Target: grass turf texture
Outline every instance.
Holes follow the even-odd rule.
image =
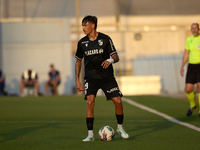
[[[179,149],[183,150],[192,149],[199,149],[198,145],[200,137],[200,133],[196,131],[180,125],[171,122],[161,117],[123,102],[125,118],[124,123],[124,127],[130,137],[128,140],[124,140],[116,132],[117,123],[116,122],[114,104],[110,101],[106,102],[105,97],[97,97],[94,111],[95,113],[94,131],[95,135],[95,142],[82,142],[82,139],[87,136],[87,130],[85,121],[86,109],[86,101],[83,100],[83,96],[64,96],[62,97],[26,97],[22,98],[18,97],[10,97],[0,98],[0,149],[3,150],[64,150],[84,150],[93,149],[97,150],[104,149],[113,149],[117,150],[126,149],[136,149],[145,150],[149,149],[158,150]],[[166,97],[154,96],[134,96],[132,97],[126,97],[144,105],[171,116],[181,121],[189,123],[194,125],[200,128],[200,118],[198,118],[198,112],[196,109],[192,116],[188,117],[185,116],[189,103],[185,100]],[[115,136],[112,142],[103,142],[98,137],[98,130],[105,125],[109,125],[115,129]]]

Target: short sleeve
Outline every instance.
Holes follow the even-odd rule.
[[[108,37],[108,51],[110,55],[111,56],[116,53],[117,53],[114,45],[110,37]]]
[[[76,59],[81,60],[82,60],[83,56],[83,50],[81,48],[80,42],[78,42],[77,46],[77,50],[75,56]]]

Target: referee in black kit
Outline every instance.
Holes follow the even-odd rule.
[[[93,126],[94,118],[94,114],[93,110],[95,102],[95,98],[98,90],[101,89],[103,90],[106,96],[107,100],[112,100],[115,105],[115,112],[118,124],[117,131],[123,138],[128,139],[129,135],[125,131],[122,126],[124,116],[123,112],[123,108],[121,98],[123,96],[119,89],[119,88],[114,76],[113,71],[112,63],[115,63],[119,61],[119,57],[118,56],[115,48],[110,37],[102,33],[96,31],[97,27],[97,16],[85,16],[82,21],[82,26],[83,32],[87,35],[78,41],[77,50],[75,56],[77,60],[75,64],[76,86],[78,92],[84,91],[85,95],[85,100],[87,100],[86,122],[88,130],[88,136],[82,141],[94,141]],[[80,76],[81,66],[81,62],[84,57],[85,75],[84,79],[85,81],[85,88],[83,88],[79,80]]]

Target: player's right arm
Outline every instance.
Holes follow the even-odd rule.
[[[186,50],[186,48],[183,56],[182,63],[180,71],[180,75],[183,76],[184,76],[184,67],[187,62],[188,62],[189,58],[189,50]]]
[[[78,60],[77,58],[75,65],[75,76],[76,88],[78,91],[79,92],[84,91],[83,87],[82,86],[82,85],[79,80],[80,76],[81,68],[81,60]]]

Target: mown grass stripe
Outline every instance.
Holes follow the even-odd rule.
[[[200,132],[200,128],[188,123],[183,122],[176,119],[166,114],[160,112],[156,110],[143,105],[136,102],[130,99],[126,98],[123,97],[122,99],[123,101],[128,103],[129,104],[130,104],[139,108],[155,114],[160,116],[174,123],[182,125],[186,127],[197,131]]]

